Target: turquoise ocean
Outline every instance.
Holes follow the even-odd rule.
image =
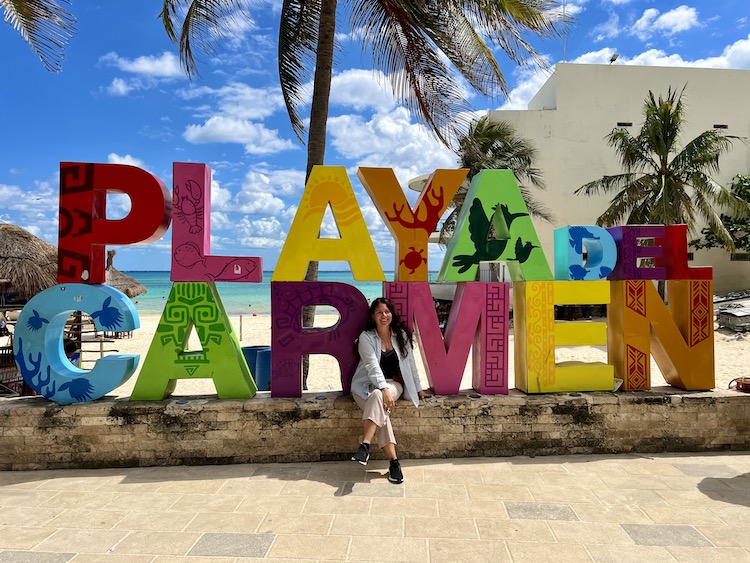
[[[217,288],[226,311],[231,315],[244,314],[271,315],[270,288],[271,271],[264,271],[262,283],[217,283]],[[140,315],[160,315],[164,309],[172,284],[169,271],[128,271],[123,272],[134,278],[147,289],[147,293],[132,299]],[[369,301],[382,295],[382,282],[365,282],[355,281],[350,271],[319,271],[319,281],[343,282],[355,286]],[[393,281],[393,271],[385,273],[387,281]],[[431,272],[430,279],[437,275]]]

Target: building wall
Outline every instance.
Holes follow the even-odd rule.
[[[494,119],[508,121],[524,136],[534,142],[539,154],[538,166],[543,172],[547,187],[547,192],[537,192],[539,199],[556,215],[556,225],[536,222],[542,244],[549,261],[553,260],[553,230],[557,226],[595,223],[596,219],[608,206],[609,196],[586,197],[572,195],[575,190],[586,183],[606,175],[620,173],[622,169],[613,152],[604,139],[619,122],[632,122],[631,133],[637,134],[643,119],[643,103],[650,89],[656,96],[666,93],[668,88],[685,89],[684,98],[687,123],[680,141],[685,143],[717,124],[727,124],[727,135],[750,137],[750,105],[747,100],[750,89],[750,71],[736,70],[610,65],[582,65],[561,63],[556,66],[555,72],[530,102],[528,110],[495,111],[491,114]],[[750,262],[731,262],[726,251],[696,252],[692,266],[714,266],[715,292],[722,293],[750,287]],[[733,150],[720,160],[721,172],[715,179],[726,186],[736,174],[750,174],[750,145],[735,140]]]
[[[104,398],[92,402],[63,406],[38,397],[6,399],[0,403],[0,470],[11,470],[347,460],[356,448],[362,433],[362,412],[350,398],[334,393],[307,395],[301,399],[255,398],[251,400],[184,399],[154,402],[132,402]],[[717,390],[697,393],[645,392],[527,395],[514,390],[508,395],[463,395],[432,398],[418,409],[403,400],[392,416],[401,458],[420,458],[644,452],[750,450],[750,401],[738,391]],[[373,448],[373,458],[385,459],[379,448]]]

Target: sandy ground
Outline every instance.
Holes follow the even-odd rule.
[[[746,334],[716,329],[715,334],[715,373],[717,389],[726,389],[733,378],[750,375],[750,348]],[[341,390],[339,367],[335,359],[326,355],[313,355],[311,359],[311,365],[308,381],[309,392]],[[271,344],[271,318],[267,316],[246,316],[231,317],[235,332],[243,346]],[[108,347],[117,349],[119,353],[140,354],[142,365],[159,321],[159,316],[141,316],[141,329],[134,331],[132,338],[117,339]],[[556,361],[574,360],[589,362],[606,362],[605,348],[585,346],[572,348],[557,348]],[[183,379],[178,381],[174,395],[186,396],[193,395],[216,395],[212,380]],[[137,378],[138,372],[124,384],[111,393],[121,397],[129,397]],[[652,388],[664,387],[666,382],[652,359],[651,364],[652,375],[651,382]],[[469,358],[461,385],[462,390],[471,390],[471,359]],[[335,315],[317,315],[316,326],[332,326],[336,320]],[[509,388],[515,387],[513,376],[513,335],[511,331],[509,363],[510,369]],[[421,358],[417,357],[417,362],[424,387],[428,386]],[[199,349],[197,337],[193,335],[190,341],[190,349]]]

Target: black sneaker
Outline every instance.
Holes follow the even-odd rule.
[[[368,461],[370,457],[369,450],[369,444],[361,443],[358,449],[355,453],[351,458],[352,461],[356,461],[363,465],[367,465]]]
[[[399,460],[395,459],[390,461],[388,480],[392,483],[398,484],[402,483],[404,479]]]

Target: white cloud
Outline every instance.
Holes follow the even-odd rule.
[[[304,190],[305,186],[305,174],[304,170],[289,169],[273,169],[263,164],[254,166],[246,175],[245,184],[255,186],[257,190],[267,191],[279,196],[290,197],[299,197]]]
[[[649,49],[633,57],[629,57],[621,53],[617,64],[623,64],[647,66],[662,66],[716,68],[750,69],[750,35],[745,39],[741,39],[726,47],[720,55],[696,60],[686,60],[679,54],[668,54],[662,50],[656,49]],[[524,69],[519,76],[516,87],[511,91],[510,100],[497,109],[503,110],[514,109],[526,109],[530,100],[547,80],[547,74]],[[585,53],[570,62],[581,64],[608,64],[612,55],[617,51],[613,48],[609,47]]]
[[[392,167],[402,185],[415,176],[430,172],[437,168],[455,168],[457,160],[455,155],[427,132],[424,127],[412,121],[408,111],[402,107],[398,107],[388,113],[378,113],[367,119],[357,115],[342,115],[329,118],[329,132],[332,146],[346,159],[356,159],[357,166]]]
[[[645,41],[655,34],[659,33],[668,36],[691,29],[700,25],[698,18],[698,14],[697,9],[684,5],[678,7],[662,14],[656,8],[650,8],[644,11],[643,15],[632,27],[630,31],[640,39]]]
[[[110,153],[107,158],[107,162],[111,164],[122,164],[134,166],[147,170],[148,169],[144,161],[138,158],[128,154],[124,155],[119,155],[115,153]]]
[[[655,49],[648,50],[630,59],[620,57],[621,61],[627,64],[650,66],[663,66],[740,69],[750,69],[750,34],[747,39],[742,39],[726,47],[719,56],[697,59],[692,61],[683,59],[679,54],[668,54],[661,50]]]
[[[0,199],[3,203],[0,215],[0,222],[16,224],[51,242],[57,243],[57,228],[59,196],[57,182],[39,180],[34,182],[34,187],[0,183]]]
[[[217,181],[212,179],[211,188],[211,203],[212,219],[214,214],[214,210],[221,209],[227,209],[231,201],[232,193],[230,190],[223,187]]]
[[[279,222],[274,217],[260,219],[251,221],[245,217],[234,225],[235,233],[235,239],[242,247],[249,248],[274,249],[282,247],[286,238],[286,233]]]
[[[616,51],[611,48],[604,48],[597,51],[588,52],[583,54],[572,61],[571,62],[579,64],[608,64]],[[625,59],[618,59],[622,62]]]
[[[278,87],[262,88],[254,88],[243,83],[233,82],[221,88],[199,87],[178,90],[177,94],[187,100],[191,100],[206,96],[218,98],[218,105],[219,113],[238,119],[262,119],[270,116],[277,111],[285,107],[281,92]],[[218,112],[205,107],[198,108],[200,113],[209,116]]]
[[[212,220],[217,213],[217,225],[227,229],[226,215],[218,215],[221,213],[225,214],[240,213],[256,215],[271,215],[276,216],[282,213],[286,207],[286,203],[274,194],[277,190],[277,185],[273,183],[274,178],[265,175],[254,170],[250,170],[246,175],[240,190],[235,194],[215,184],[212,187]]]
[[[358,69],[351,69],[334,76],[332,80],[331,95],[331,104],[348,106],[358,111],[372,109],[378,111],[387,111],[397,106],[391,94],[391,89],[389,81],[382,72]]]
[[[28,198],[27,194],[18,186],[12,185],[0,184],[0,200],[5,202],[3,206],[6,210],[12,202],[20,202]]]
[[[107,93],[114,96],[125,96],[135,89],[134,86],[123,79],[119,78],[114,78],[111,83],[109,87],[107,87]]]
[[[157,78],[172,78],[179,77],[184,75],[180,67],[179,60],[173,53],[164,51],[160,56],[142,56],[131,60],[126,58],[121,57],[115,52],[110,52],[100,57],[99,62],[109,66],[115,67],[125,72]]]
[[[594,42],[601,42],[601,41],[619,36],[622,30],[619,19],[619,17],[616,13],[612,12],[606,22],[594,26],[589,34],[589,35],[594,37]]]
[[[545,13],[546,17],[556,20],[561,18],[564,16],[568,18],[575,16],[585,11],[585,0],[584,1],[574,2],[566,3],[568,4],[559,5]]]
[[[182,135],[189,143],[206,143],[219,142],[244,144],[247,154],[274,154],[284,150],[296,149],[298,145],[287,139],[280,138],[277,130],[268,129],[264,124],[253,121],[268,118],[285,106],[279,87],[265,88],[253,88],[244,83],[232,82],[221,88],[199,87],[181,90],[177,93],[185,100],[194,100],[205,96],[217,99],[217,108],[205,104],[194,109],[194,114],[206,117],[204,123],[188,125]]]
[[[235,205],[233,210],[238,213],[261,215],[280,213],[285,207],[285,202],[269,193],[259,193],[240,191],[234,198]]]
[[[288,140],[280,138],[277,130],[271,130],[260,124],[223,115],[215,115],[207,119],[203,125],[188,125],[182,135],[188,142],[196,144],[217,142],[234,143],[240,143],[245,145],[245,151],[249,154],[271,154],[290,149],[296,148],[295,144]]]

